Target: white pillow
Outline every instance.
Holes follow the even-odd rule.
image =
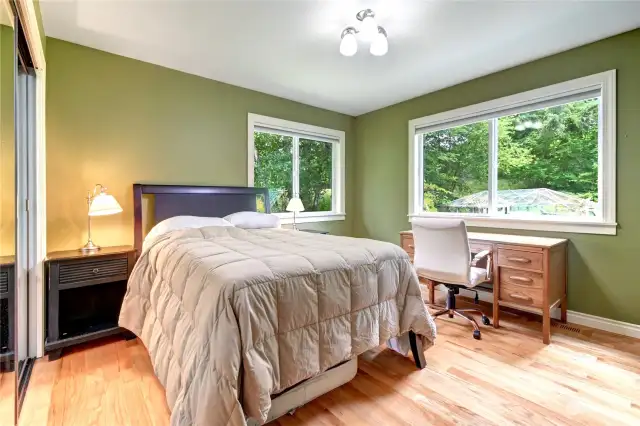
[[[164,220],[156,224],[145,237],[143,244],[143,251],[157,238],[166,233],[174,230],[196,228],[211,226],[233,227],[234,225],[228,221],[222,218],[216,217],[181,216],[180,216],[176,216]]]
[[[280,218],[276,216],[277,215],[248,211],[244,211],[231,214],[224,217],[224,218],[236,227],[246,229],[271,228],[280,228]]]

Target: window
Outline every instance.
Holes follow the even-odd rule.
[[[296,221],[301,222],[336,220],[344,220],[344,163],[345,137],[344,132],[252,114],[249,114],[249,142],[248,177],[249,185],[269,188],[270,212],[280,215],[284,223],[289,223],[292,218],[292,213],[285,211],[289,200],[296,196],[300,198],[306,211],[296,214]]]
[[[615,212],[615,70],[460,109],[410,121],[410,216],[461,217],[471,226],[612,234],[616,233]]]

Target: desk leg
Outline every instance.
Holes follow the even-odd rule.
[[[543,320],[542,318],[543,324],[542,330],[543,336],[543,343],[545,344],[549,344],[550,342],[551,326],[550,310],[548,306],[547,306],[543,308]]]
[[[567,298],[568,297],[564,296],[560,306],[561,310],[561,319],[560,319],[562,323],[566,323],[567,321]]]
[[[491,259],[493,260],[492,270],[493,280],[493,328],[499,328],[499,318],[500,314],[499,307],[499,293],[500,289],[499,268],[495,259]],[[496,253],[496,249],[492,248],[492,253]]]
[[[427,284],[429,292],[429,302],[431,305],[435,305],[435,285],[434,281],[430,280],[428,280]]]
[[[495,328],[499,328],[499,310],[498,293],[494,291],[493,312],[493,327]]]

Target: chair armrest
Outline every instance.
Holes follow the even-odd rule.
[[[488,257],[492,254],[490,250],[484,250],[474,256],[471,262],[471,266],[475,267],[479,261],[483,260],[483,259]]]
[[[471,262],[471,266],[474,267],[482,260],[486,258],[487,259],[486,264],[486,276],[488,281],[492,281],[492,254],[490,250],[484,250],[479,253],[475,255]]]

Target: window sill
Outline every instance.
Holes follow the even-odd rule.
[[[312,223],[316,222],[339,221],[344,221],[346,217],[346,213],[326,212],[311,212],[307,213],[296,214],[295,223]],[[293,224],[294,222],[292,213],[273,213],[280,218],[282,224]]]
[[[617,223],[609,223],[592,221],[539,219],[505,218],[487,217],[456,214],[437,214],[422,213],[418,214],[410,214],[409,219],[410,223],[414,218],[426,217],[424,218],[452,218],[463,219],[467,226],[506,229],[529,230],[557,232],[572,233],[600,234],[603,235],[616,235],[617,231]]]

